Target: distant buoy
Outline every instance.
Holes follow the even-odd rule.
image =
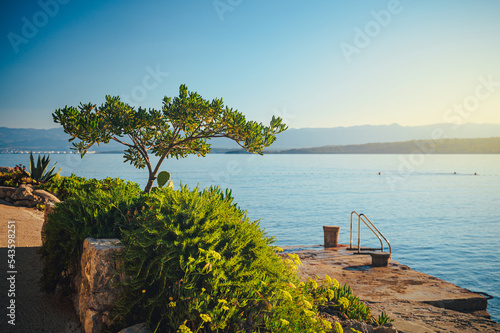
[[[474,173],[474,175],[477,175],[477,173]]]
[[[456,174],[456,172],[453,173]]]
[[[378,175],[381,175],[381,172],[379,172]]]

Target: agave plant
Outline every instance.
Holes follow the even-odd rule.
[[[42,182],[46,182],[53,178],[56,174],[54,172],[54,168],[57,163],[54,164],[51,169],[47,171],[47,169],[50,163],[50,159],[49,155],[45,156],[44,154],[43,158],[39,155],[35,166],[34,159],[32,153],[30,153],[30,174],[31,178],[37,181]]]

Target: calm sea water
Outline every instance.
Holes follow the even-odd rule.
[[[216,185],[233,190],[233,195],[241,207],[247,210],[250,218],[261,221],[261,226],[276,239],[277,245],[317,245],[323,243],[322,225],[337,225],[341,227],[340,243],[349,243],[350,211],[365,213],[391,242],[394,259],[415,269],[443,279],[471,290],[486,292],[496,298],[489,301],[488,309],[494,320],[500,320],[500,155],[267,155],[263,156],[245,155],[213,154],[203,158],[191,157],[181,160],[166,160],[161,169],[171,172],[175,185],[186,184],[191,187]],[[51,159],[58,162],[57,167],[62,167],[62,175],[75,174],[90,178],[119,177],[146,185],[147,173],[124,163],[120,154],[88,154],[82,159],[77,155],[52,154]],[[18,163],[28,164],[29,156],[0,154],[0,166],[13,166]],[[362,229],[362,246],[378,246],[378,240],[366,229]]]

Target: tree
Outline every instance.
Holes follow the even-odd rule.
[[[119,96],[114,97],[106,96],[106,102],[99,107],[91,103],[57,109],[52,115],[55,122],[62,125],[65,132],[72,137],[68,141],[80,140],[73,142],[73,150],[79,151],[82,158],[93,144],[108,143],[113,140],[127,146],[124,155],[125,162],[129,162],[137,168],[143,169],[147,167],[150,176],[143,192],[150,192],[159,171],[160,166],[165,159],[171,157],[182,158],[192,154],[203,156],[210,152],[210,146],[208,142],[211,138],[224,137],[231,139],[248,152],[263,154],[263,149],[271,145],[276,139],[275,135],[287,129],[281,118],[273,116],[269,128],[254,121],[247,121],[243,114],[224,105],[222,98],[210,101],[203,99],[197,92],[189,92],[187,86],[183,84],[179,89],[179,96],[174,98],[164,96],[162,110],[135,108],[121,101]],[[148,153],[160,157],[158,163],[153,167]]]

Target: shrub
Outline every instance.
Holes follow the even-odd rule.
[[[342,287],[339,286],[335,279],[333,283],[324,282],[320,285],[314,280],[309,280],[305,286],[307,292],[311,293],[315,299],[317,299],[320,305],[329,312],[332,310],[345,319],[354,319],[369,322],[373,319],[371,315],[371,310],[368,306],[361,302],[359,298],[353,294],[351,287],[346,284]],[[327,277],[325,281],[332,280]]]
[[[277,331],[292,332],[320,332],[328,325],[317,318],[317,313],[312,297],[297,286],[300,282],[295,271],[298,257],[283,261],[276,253],[272,238],[268,238],[257,222],[251,222],[246,216],[246,212],[238,208],[231,197],[222,193],[217,187],[201,191],[197,189],[191,190],[184,186],[177,191],[168,188],[157,189],[150,194],[143,195],[136,203],[137,207],[146,207],[141,214],[131,216],[131,222],[137,228],[125,230],[122,240],[126,248],[119,254],[124,259],[123,272],[128,278],[123,284],[125,289],[118,304],[122,327],[146,319],[153,331],[161,332],[190,331],[209,332],[216,331],[227,332],[250,331],[273,332]]]
[[[0,186],[17,187],[23,184],[36,185],[37,181],[31,178],[29,174],[24,170],[16,166],[15,172],[0,172]]]
[[[49,222],[43,230],[45,241],[40,251],[44,264],[41,281],[42,290],[53,293],[58,285],[66,292],[70,292],[70,279],[78,267],[84,239],[88,237],[103,238],[120,237],[120,228],[124,227],[124,215],[123,211],[140,193],[140,188],[138,184],[116,179],[107,178],[103,180],[87,180],[72,176],[62,181],[69,180],[70,186],[63,187],[63,191],[67,191],[64,197],[64,201],[56,205],[53,213],[49,214]]]
[[[332,324],[320,318],[318,307],[333,309],[342,317],[364,320],[371,318],[369,308],[359,301],[348,286],[340,287],[337,281],[326,276],[324,281],[311,280],[301,283],[297,271],[301,263],[298,255],[288,254],[283,260],[277,253],[280,249],[272,245],[274,240],[266,235],[257,222],[252,222],[234,202],[230,191],[223,193],[217,186],[201,191],[183,186],[177,191],[170,188],[156,188],[150,193],[142,194],[138,185],[118,179],[88,180],[73,176],[54,179],[62,193],[67,193],[64,202],[57,204],[44,231],[46,240],[41,250],[44,262],[42,288],[52,293],[58,286],[69,293],[71,279],[78,268],[84,238],[121,238],[125,249],[118,253],[122,262],[120,275],[126,277],[120,281],[123,292],[116,306],[115,324],[110,328],[114,331],[145,320],[154,332],[324,332],[332,329]]]

